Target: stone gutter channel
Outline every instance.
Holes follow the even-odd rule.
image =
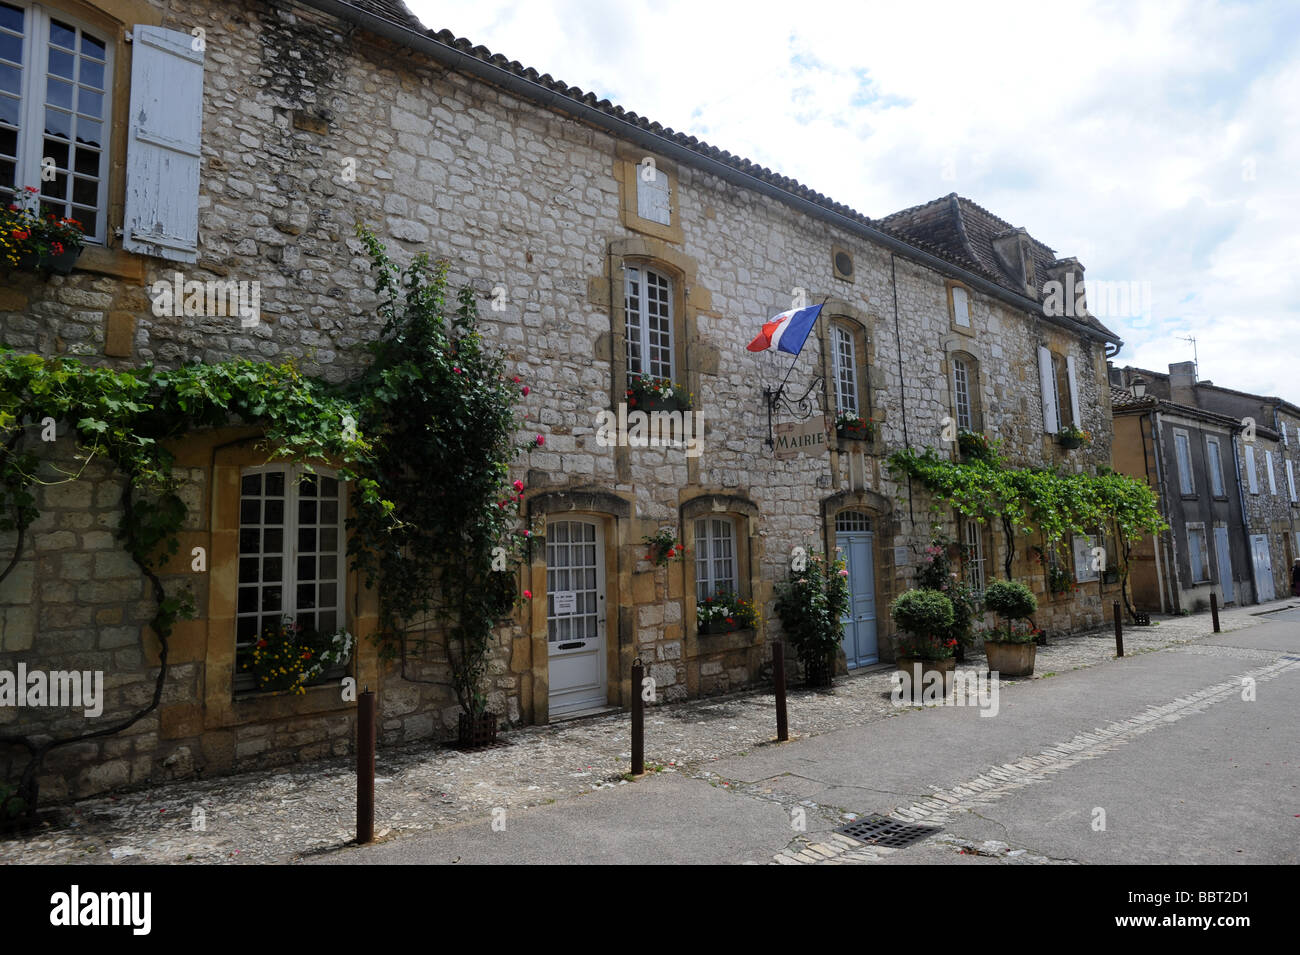
[[[284,863],[345,847],[355,835],[354,761],[340,759],[205,780],[193,780],[85,799],[63,807],[52,823],[0,841],[0,863]],[[548,726],[526,727],[502,735],[507,744],[478,752],[462,752],[431,742],[378,751],[376,785],[376,835],[382,841],[490,816],[495,808],[518,811],[632,783],[625,779],[630,759],[629,714],[620,712]],[[770,743],[776,733],[772,693],[753,691],[650,708],[646,715],[646,759],[648,771],[680,774],[760,798],[780,798],[716,775],[708,764]],[[791,741],[910,712],[891,704],[889,666],[838,679],[832,691],[792,690],[789,700]],[[1106,663],[1115,657],[1110,629],[1056,639],[1039,650],[1034,679]],[[1195,642],[1213,643],[1208,614],[1158,619],[1152,627],[1125,629],[1126,656]],[[775,861],[783,864],[878,861],[895,850],[867,847],[839,835],[814,843],[799,835]],[[939,811],[972,810],[990,796],[989,780],[971,780],[960,789],[896,809],[894,818],[922,820]],[[1055,862],[999,844],[970,844],[939,834],[926,843],[1009,862]],[[1270,606],[1221,611],[1222,632],[1244,629],[1259,623]],[[807,810],[838,826],[854,818],[837,807],[809,806]],[[1014,786],[1019,780],[990,778],[999,786]],[[1046,761],[1022,771],[1047,772]],[[1002,689],[1013,693],[1017,681],[1007,680]],[[1105,746],[1109,740],[1097,739],[1085,745]],[[1053,758],[1066,759],[1072,752],[1063,750]],[[979,668],[977,656],[964,666]]]

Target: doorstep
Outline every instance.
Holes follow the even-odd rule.
[[[548,720],[548,725],[555,725],[561,723],[589,717],[600,716],[620,712],[623,708],[616,705],[602,705],[580,710],[553,717]]]

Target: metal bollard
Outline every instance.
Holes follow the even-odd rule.
[[[1113,602],[1113,612],[1117,657],[1124,657],[1122,622],[1122,616],[1119,602]]]
[[[1219,610],[1217,593],[1212,591],[1210,595],[1210,606],[1212,618],[1213,632],[1218,634],[1220,630]]]
[[[360,844],[372,843],[374,836],[374,790],[376,734],[376,695],[366,688],[358,699],[357,731],[358,735],[357,750],[357,832],[356,841]]]
[[[773,645],[773,657],[775,692],[777,727],[777,741],[788,741],[788,728],[786,698],[786,678],[783,641],[777,640]]]
[[[631,711],[631,739],[632,759],[631,774],[638,777],[644,773],[644,705],[643,692],[644,666],[639,656],[633,661],[631,673],[632,692],[633,692]]]

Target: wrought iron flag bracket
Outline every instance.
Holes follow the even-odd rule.
[[[793,399],[787,392],[787,381],[783,380],[777,387],[763,386],[764,397],[767,408],[768,428],[768,436],[766,443],[769,448],[774,447],[773,428],[773,415],[783,407],[789,413],[803,421],[816,414],[817,404],[814,399],[814,394],[823,384],[824,376],[817,375],[802,395]]]

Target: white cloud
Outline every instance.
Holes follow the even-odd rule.
[[[1294,223],[1300,208],[1300,8],[1281,4],[1079,2],[1061,8],[1034,3],[706,4],[681,0],[608,4],[562,0],[546,3],[411,0],[410,7],[429,27],[451,31],[681,131],[781,172],[869,215],[880,216],[956,190],[1086,265],[1090,277],[1152,282],[1154,321],[1112,324],[1127,343],[1119,361],[1161,368],[1191,357],[1191,347],[1174,334],[1197,336],[1202,375],[1226,386],[1300,399],[1294,377],[1300,284],[1293,273],[1300,242]]]

